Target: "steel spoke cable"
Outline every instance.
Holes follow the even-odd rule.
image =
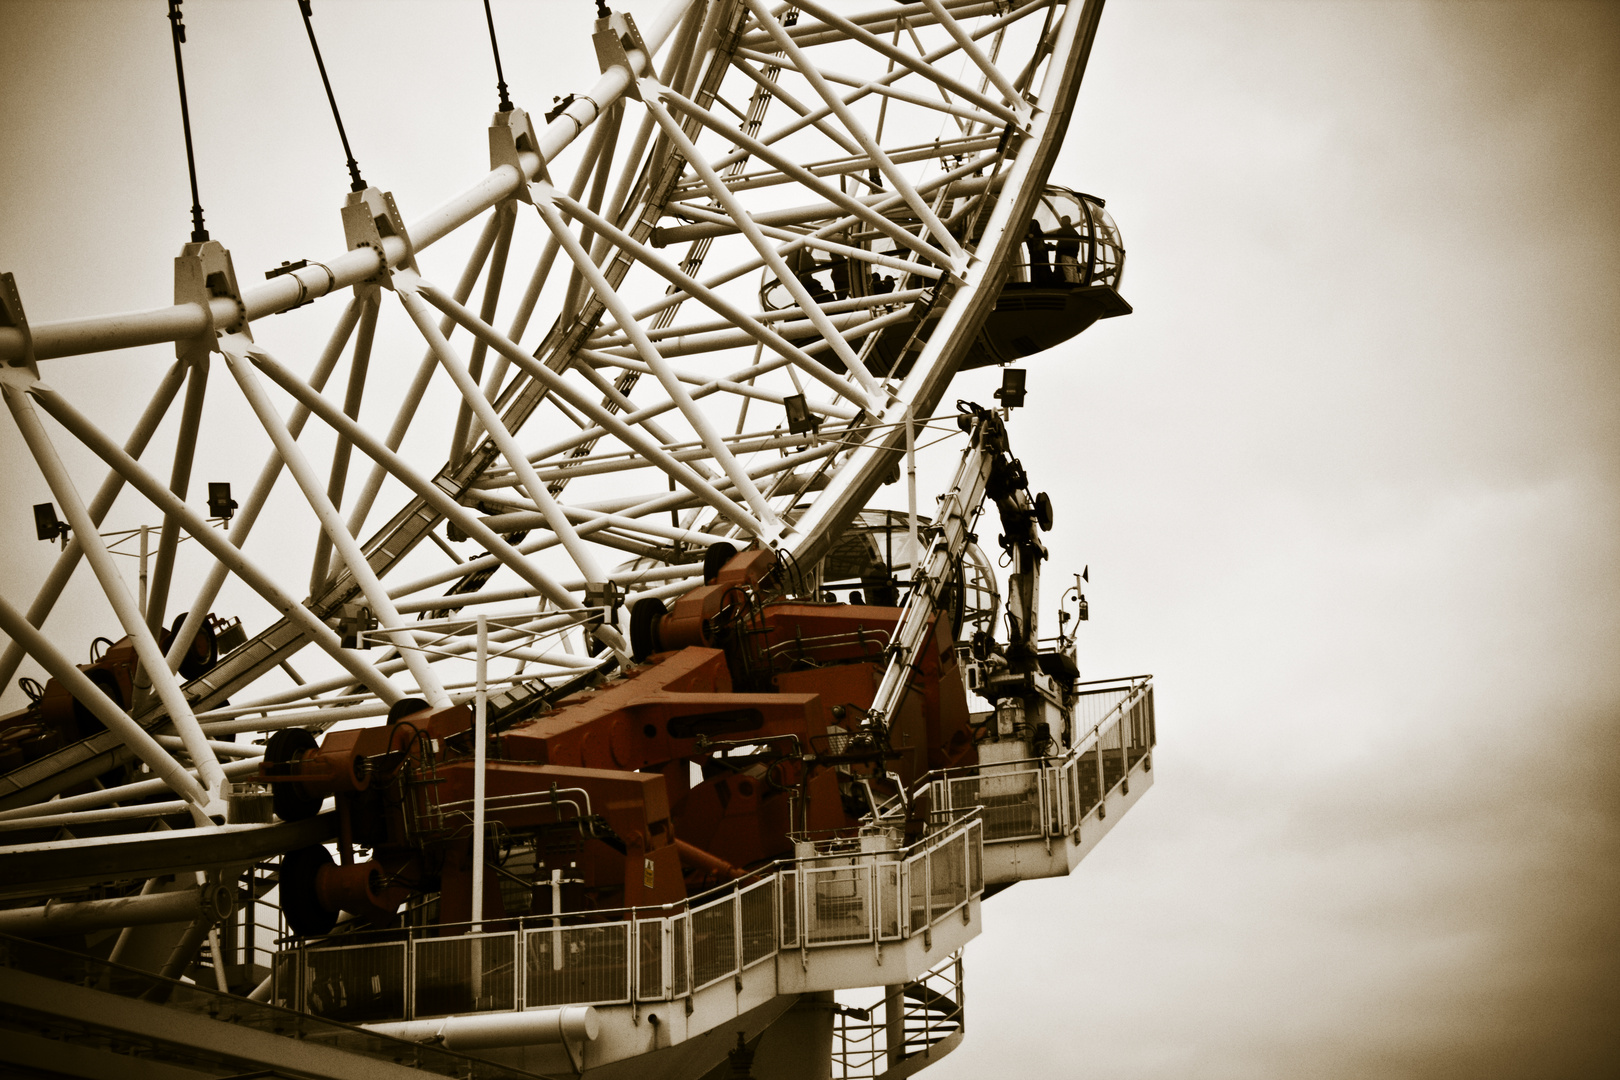
[[[493,17],[489,0],[484,0],[484,7],[492,51],[497,77],[497,86],[499,98],[499,112],[504,113],[511,112],[514,108],[508,96],[508,87],[504,80],[499,52],[496,32],[493,21]]]
[[[326,71],[312,23],[312,0],[297,0],[307,34],[347,160],[347,166],[351,179],[351,190],[355,192],[364,191],[368,186],[362,178],[358,164],[351,150],[333,91]]]
[[[192,224],[191,241],[196,243],[209,241],[209,235],[205,227],[199,193],[182,56],[182,45],[186,40],[186,32],[182,20],[181,6],[182,0],[169,0],[169,11],[167,17],[171,23],[171,33],[181,110],[192,202],[191,210]]]

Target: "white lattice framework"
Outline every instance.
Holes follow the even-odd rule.
[[[6,406],[72,531],[52,571],[33,593],[4,597],[0,684],[12,681],[26,652],[88,705],[108,730],[4,777],[0,828],[127,816],[135,829],[156,813],[219,814],[222,785],[257,768],[256,749],[219,740],[223,735],[376,716],[407,695],[438,704],[465,695],[472,626],[442,642],[446,618],[483,612],[499,623],[492,679],[568,677],[607,659],[577,650],[580,629],[616,657],[624,652],[623,607],[603,619],[603,598],[672,597],[691,586],[709,544],[769,544],[799,567],[812,566],[866,504],[932,416],[985,317],[1063,136],[1102,4],[1040,0],[804,1],[771,9],[761,0],[677,0],[638,28],[618,15],[598,27],[602,75],[548,122],[515,110],[491,126],[491,163],[467,162],[470,188],[422,218],[407,221],[377,189],[352,194],[344,214],[350,250],[240,289],[219,243],[187,246],[172,308],[30,326],[10,281],[0,343]],[[75,572],[94,574],[147,673],[128,710],[106,696],[67,660],[84,646],[52,636],[51,610]],[[49,380],[51,359],[174,341],[178,358],[155,385],[127,389],[149,403],[132,430],[113,433]],[[250,406],[267,460],[226,529],[207,521],[191,477],[204,410],[224,397]],[[233,574],[266,605],[244,617],[252,638],[191,683],[176,674],[187,643]],[[116,500],[142,500],[162,523],[143,611],[96,531]],[[255,550],[253,531],[276,484],[296,486],[313,554],[291,574],[283,554]],[[281,354],[276,315],[310,301],[329,312],[331,335],[318,356]],[[434,282],[420,271],[422,253],[460,229],[478,234],[460,278]],[[383,319],[405,319],[422,338],[419,364],[373,362],[372,342]],[[155,776],[139,786],[45,801],[71,785],[134,756]],[[342,631],[363,607],[392,647],[346,648]],[[143,458],[147,441],[177,407],[179,435],[172,462]],[[414,421],[426,394],[457,396],[454,429]],[[207,561],[196,595],[170,595],[177,557]],[[406,386],[397,412],[361,411],[378,378]],[[73,473],[59,449],[75,441],[106,465],[101,477]],[[508,258],[520,230],[536,230],[539,257],[527,266]],[[332,429],[332,453],[318,456],[299,435],[312,424]],[[412,465],[427,445],[450,449],[437,473]],[[191,613],[166,656],[160,634],[177,612]],[[118,807],[136,795],[167,789],[175,800]],[[938,319],[926,340],[908,336],[923,311]],[[294,685],[283,666],[298,654],[309,680]]]

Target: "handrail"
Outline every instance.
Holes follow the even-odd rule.
[[[902,861],[934,850],[968,831],[979,817],[978,807],[959,809],[953,818],[939,829],[908,847],[861,850],[819,850],[811,854],[775,860],[748,872],[745,876],[682,899],[662,905],[589,909],[553,914],[528,914],[454,922],[380,928],[325,935],[313,940],[291,934],[277,939],[277,944],[302,943],[295,947],[319,947],[319,943],[341,940],[342,944],[374,944],[417,940],[424,932],[438,935],[461,928],[510,924],[510,928],[489,932],[507,933],[556,928],[552,920],[562,920],[562,929],[573,929],[597,925],[620,925],[688,914],[742,892],[780,874],[794,872],[820,859],[856,856],[893,856]]]
[[[1130,677],[1133,681],[1128,696],[1092,725],[1088,731],[1077,739],[1072,747],[1062,755],[1042,755],[996,763],[995,767],[1001,771],[1017,765],[1034,765],[1042,767],[1059,767],[1089,750],[1086,741],[1100,738],[1106,728],[1113,728],[1124,717],[1126,709],[1141,701],[1152,686],[1152,675]],[[975,764],[934,769],[923,775],[913,787],[913,792],[921,794],[932,781],[954,778],[953,774],[962,775],[978,772],[983,766]],[[1147,680],[1139,685],[1133,682],[1139,678]],[[1095,680],[1094,683],[1114,680]]]

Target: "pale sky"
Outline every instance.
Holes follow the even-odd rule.
[[[1011,427],[1018,454],[1057,506],[1052,573],[1091,566],[1091,620],[1080,636],[1085,677],[1154,672],[1158,688],[1156,785],[1070,880],[1023,884],[985,904],[985,934],[967,949],[969,1039],[927,1075],[944,1080],[1012,1075],[1117,1079],[1601,1077],[1620,1073],[1620,389],[1620,4],[1567,2],[1110,2],[1055,180],[1106,197],[1129,250],[1123,292],[1137,310],[1029,363],[1030,403]],[[166,303],[169,262],[190,229],[162,3],[0,5],[1,269],[13,270],[35,321]],[[187,60],[209,226],[235,252],[239,274],[341,247],[336,209],[347,186],[304,48],[294,5],[193,3]],[[330,67],[370,66],[343,105],[367,179],[398,192],[409,219],[466,185],[493,102],[477,4],[425,4],[348,14],[331,0],[315,5]],[[595,76],[564,51],[556,8],[508,4],[502,48],[515,98],[536,112]],[[0,450],[30,497],[10,500],[7,583],[37,581],[46,564],[24,513],[39,483],[7,422]],[[158,370],[163,350],[51,365],[45,376],[93,401],[116,400],[122,364]],[[336,42],[371,18],[376,37],[345,52]],[[965,378],[956,395],[988,401],[988,380]],[[583,32],[589,4],[561,5]]]

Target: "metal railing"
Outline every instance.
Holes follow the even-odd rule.
[[[888,989],[884,997],[865,1009],[840,1007],[836,1014],[831,1060],[831,1080],[875,1080],[908,1059],[921,1055],[942,1055],[955,1045],[948,1041],[965,1030],[962,957],[958,952],[916,981]]]
[[[953,824],[908,849],[850,850],[848,840],[810,844],[802,855],[753,882],[713,899],[667,914],[633,910],[614,921],[432,937],[415,928],[396,940],[329,941],[282,950],[275,958],[272,1002],[344,1023],[366,1023],[570,1005],[607,1005],[676,1000],[737,975],[783,951],[898,941],[929,930],[940,921],[962,911],[983,890],[982,861],[983,826],[974,812],[965,812]]]
[[[24,972],[107,993],[159,1005],[197,1017],[300,1040],[459,1080],[526,1080],[530,1073],[429,1045],[401,1041],[324,1018],[122,966],[44,944],[0,935],[0,981],[11,972]],[[196,1046],[174,1046],[156,1038],[141,1056],[159,1063],[201,1064]],[[298,958],[288,952],[276,956],[275,966],[279,970]],[[240,1072],[240,1065],[221,1053],[218,1066]]]
[[[1153,750],[1155,739],[1152,678],[1143,677],[1080,692],[1072,720],[1079,734],[1070,750],[1060,757],[1037,758],[985,767],[973,766],[929,774],[920,793],[929,800],[930,813],[945,820],[975,807],[981,812],[985,844],[1048,838],[1063,835],[1074,829],[1116,789],[1125,785],[1131,769]]]

